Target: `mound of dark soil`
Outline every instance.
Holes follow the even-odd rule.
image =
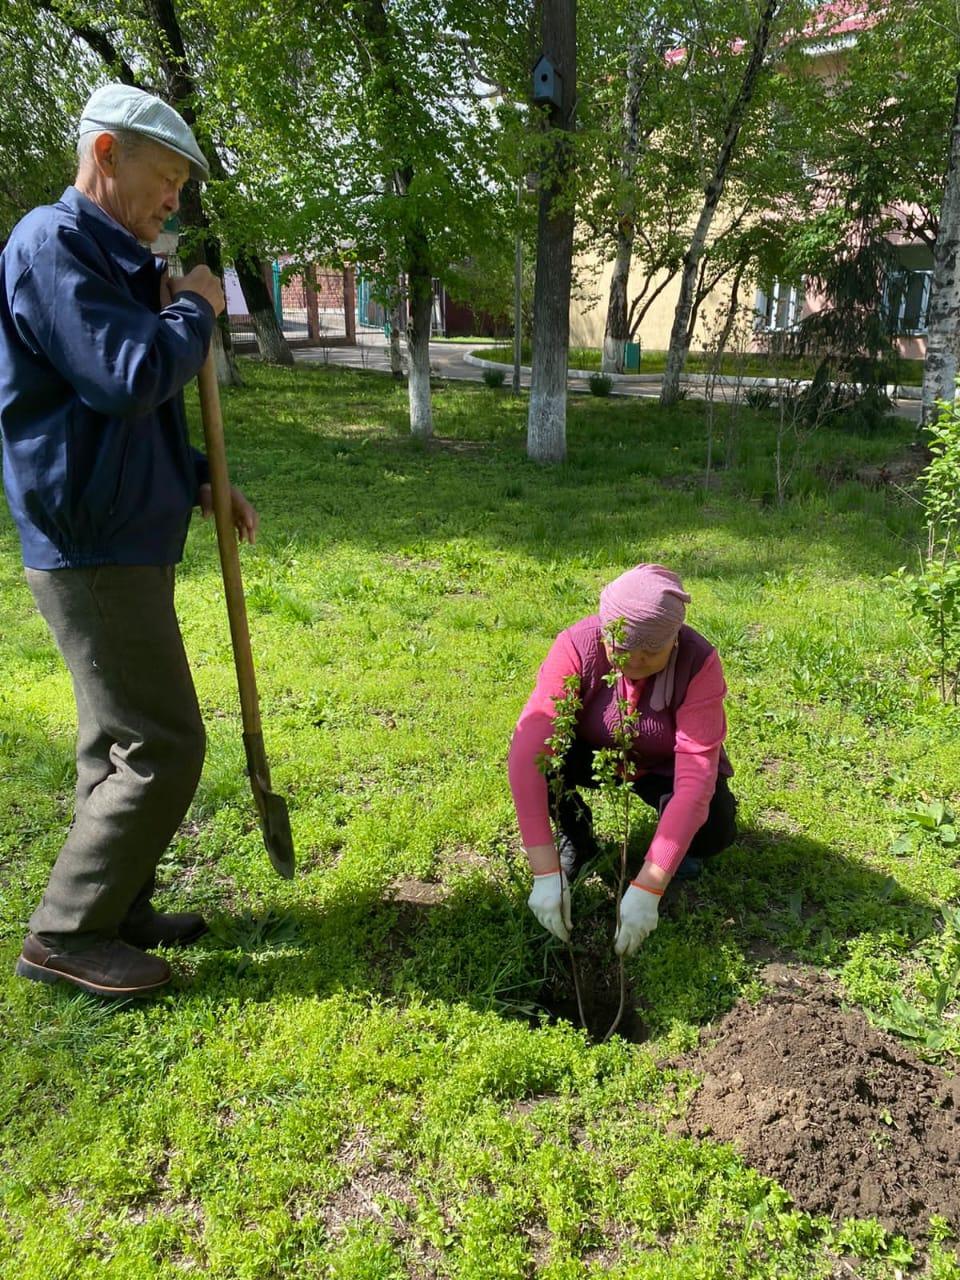
[[[700,1048],[679,1063],[705,1077],[680,1127],[687,1135],[731,1142],[750,1164],[785,1187],[801,1210],[834,1217],[875,1217],[889,1230],[919,1240],[926,1236],[929,1215],[942,1214],[960,1234],[960,1080],[916,1058],[903,1043],[871,1026],[862,1014],[844,1008],[826,976],[770,965],[765,973],[774,990],[756,1005],[741,1001],[715,1027],[703,1033]]]

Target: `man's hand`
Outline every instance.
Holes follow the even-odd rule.
[[[569,941],[572,924],[569,887],[565,873],[560,871],[533,876],[533,887],[528,899],[528,906],[543,927],[564,942]]]
[[[660,894],[631,882],[621,901],[620,910],[620,925],[614,941],[614,947],[617,955],[632,955],[640,945],[657,927]]]
[[[231,498],[232,518],[239,540],[254,544],[259,524],[259,516],[256,510],[239,489],[231,485]],[[202,484],[199,490],[199,502],[203,518],[209,518],[213,513],[213,505],[212,488],[210,484]]]
[[[202,264],[195,267],[184,276],[170,279],[170,293],[175,298],[179,293],[189,291],[200,295],[207,301],[214,311],[215,315],[219,315],[225,308],[225,299],[220,280],[210,270],[207,266]]]

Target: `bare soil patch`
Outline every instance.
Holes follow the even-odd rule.
[[[910,488],[930,461],[932,456],[925,444],[918,442],[911,444],[900,454],[882,464],[864,466],[855,471],[855,478],[869,488],[883,488],[889,486],[900,488]]]
[[[875,1217],[889,1230],[921,1242],[927,1235],[929,1215],[941,1215],[960,1233],[960,1079],[919,1059],[897,1039],[873,1027],[860,1012],[844,1007],[830,979],[819,973],[772,964],[763,973],[774,989],[757,1004],[740,1001],[717,1025],[702,1034],[700,1048],[677,1062],[705,1077],[678,1129],[686,1135],[730,1142],[750,1164],[785,1187],[801,1210],[833,1217]]]

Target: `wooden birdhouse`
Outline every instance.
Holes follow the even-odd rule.
[[[549,104],[557,108],[562,106],[562,76],[546,55],[542,55],[533,68],[533,102],[539,104]]]

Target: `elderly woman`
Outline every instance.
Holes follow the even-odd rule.
[[[568,884],[596,849],[590,808],[573,788],[596,787],[592,760],[597,749],[615,746],[614,734],[619,724],[618,698],[638,711],[630,754],[634,792],[659,813],[658,824],[642,867],[623,895],[615,947],[618,954],[631,954],[657,926],[660,898],[674,874],[697,875],[704,859],[719,853],[736,839],[735,802],[727,782],[733,772],[722,746],[726,731],[724,709],[725,683],[718,653],[704,637],[683,622],[689,597],[676,574],[657,564],[640,564],[603,588],[598,615],[587,616],[559,634],[540,670],[537,684],[519,719],[510,749],[509,774],[521,835],[534,877],[528,904],[544,928],[566,942],[572,925]],[[537,763],[554,731],[555,701],[563,696],[565,680],[572,674],[578,676],[580,701],[575,736],[562,764],[562,797],[556,802]],[[613,655],[609,636],[618,619],[621,646]],[[614,667],[614,655],[622,673],[613,686],[604,679]],[[554,840],[550,817],[557,821],[558,839]]]

